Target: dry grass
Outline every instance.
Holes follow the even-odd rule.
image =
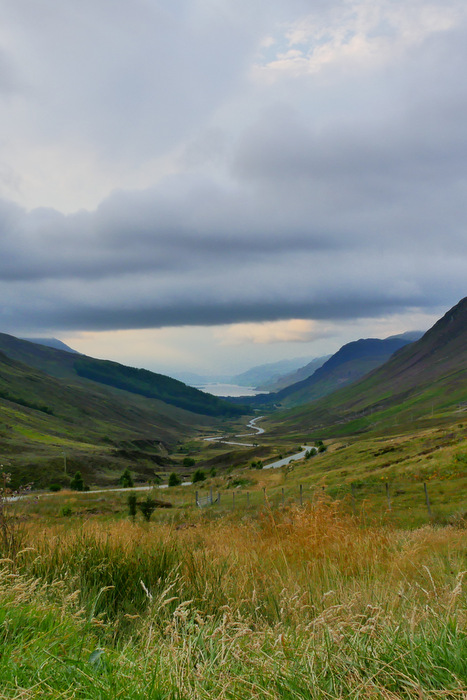
[[[14,644],[28,660],[28,672],[15,677],[7,632],[0,671],[7,697],[122,698],[418,698],[465,698],[467,677],[467,611],[464,578],[467,568],[467,530],[427,527],[411,532],[374,527],[363,528],[358,520],[343,512],[337,503],[322,501],[305,508],[287,508],[281,511],[264,510],[259,517],[230,518],[187,524],[82,523],[79,527],[59,525],[42,530],[33,522],[28,529],[29,548],[3,564],[4,573],[0,583],[0,609],[5,620],[24,615]],[[49,618],[55,621],[55,633],[41,621]],[[24,624],[25,609],[33,620]]]

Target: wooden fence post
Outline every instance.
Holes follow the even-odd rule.
[[[221,495],[219,491],[217,494],[217,503],[220,504],[221,500]]]
[[[432,518],[432,513],[430,503],[427,486],[426,483],[424,483],[425,499],[428,512],[430,519]]]
[[[195,503],[198,507],[198,491],[195,491]]]

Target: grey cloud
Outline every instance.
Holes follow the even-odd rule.
[[[80,3],[75,25],[70,24],[71,4],[49,0],[43,3],[6,3],[18,26],[35,12],[40,31],[19,30],[17,63],[32,87],[21,116],[35,104],[38,118],[27,128],[41,146],[76,139],[109,163],[120,161],[127,167],[179,147],[178,172],[148,190],[115,191],[94,210],[65,215],[51,208],[28,210],[5,200],[0,201],[0,330],[113,329],[192,324],[199,325],[292,318],[349,319],[452,304],[465,295],[467,195],[467,89],[462,78],[467,57],[466,27],[443,33],[413,49],[410,56],[381,71],[345,78],[326,75],[331,84],[308,77],[270,88],[246,86],[245,73],[259,41],[274,22],[265,20],[259,6],[242,0],[241,7],[250,22],[236,22],[239,6],[226,0],[217,11],[193,13],[193,3],[180,1],[166,6],[122,0]],[[273,18],[286,17],[285,3],[273,2]],[[312,4],[325,13],[330,2]],[[214,115],[233,107],[231,117]],[[294,2],[297,13],[309,3]],[[386,92],[377,82],[385,79]]]

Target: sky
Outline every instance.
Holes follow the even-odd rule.
[[[343,343],[362,337],[383,337],[408,330],[425,330],[466,294],[467,250],[467,3],[455,0],[147,0],[0,0],[0,331],[21,336],[55,336],[84,353],[172,374],[181,371],[234,374],[257,364],[293,357],[311,358],[336,351]]]

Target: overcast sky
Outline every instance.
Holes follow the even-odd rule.
[[[467,5],[464,0],[84,0],[0,0],[0,331],[24,336],[55,335],[82,352],[170,373],[180,369],[229,373],[285,357],[311,357],[334,351],[349,340],[427,327],[467,293]]]

